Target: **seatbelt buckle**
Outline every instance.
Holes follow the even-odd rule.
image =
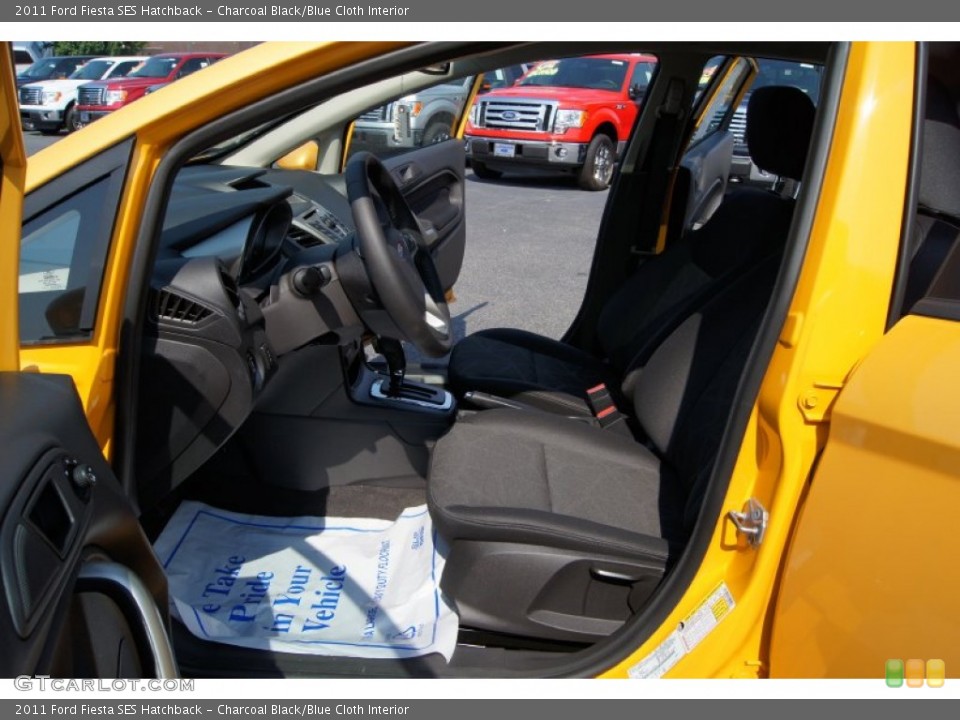
[[[596,419],[601,428],[607,428],[624,420],[626,416],[618,410],[611,394],[604,382],[589,389],[587,391],[587,400]]]

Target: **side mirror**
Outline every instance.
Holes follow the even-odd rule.
[[[276,161],[276,166],[284,169],[293,170],[305,170],[316,171],[318,166],[319,154],[319,145],[315,140],[310,140],[291,151]]]
[[[628,95],[630,99],[635,101],[640,100],[643,98],[646,92],[647,88],[646,86],[641,86],[637,84],[632,84],[628,91]]]

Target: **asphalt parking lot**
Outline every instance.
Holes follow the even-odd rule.
[[[572,178],[545,174],[509,175],[497,181],[478,180],[468,169],[466,185],[468,237],[463,269],[455,290],[457,301],[450,306],[457,338],[490,327],[517,327],[556,338],[562,335],[574,317],[585,289],[598,227],[608,192],[588,192],[578,189]],[[33,153],[55,142],[59,137],[44,136],[37,132],[25,132],[27,153]]]

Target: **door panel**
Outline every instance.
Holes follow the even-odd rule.
[[[0,476],[0,569],[5,609],[0,612],[0,674],[7,677],[23,674],[45,674],[70,677],[106,676],[171,676],[175,671],[160,607],[166,607],[166,580],[133,512],[90,430],[70,376],[8,372],[0,374],[0,447],[4,448],[4,461]]]
[[[465,157],[462,141],[450,140],[407,152],[384,161],[425,231],[425,241],[430,248],[444,289],[449,290],[455,283],[462,268],[466,239],[464,192]]]
[[[883,678],[887,659],[943,659],[949,676],[960,674],[960,576],[955,569],[960,542],[956,527],[960,511],[960,389],[955,373],[960,364],[960,322],[909,315],[894,327],[854,373],[833,407],[829,438],[814,477],[784,566],[782,586],[776,605],[770,653],[771,676]]]

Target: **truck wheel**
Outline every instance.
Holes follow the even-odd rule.
[[[498,179],[502,176],[502,172],[490,169],[486,164],[472,159],[470,165],[476,177],[487,180],[493,180]]]
[[[79,114],[72,105],[67,111],[65,116],[64,125],[67,132],[68,133],[74,132],[82,127],[79,121]]]
[[[591,140],[587,150],[585,162],[579,173],[578,183],[581,188],[593,191],[603,190],[608,188],[612,179],[615,165],[615,151],[613,143],[607,135],[599,134]]]
[[[424,133],[422,142],[423,146],[439,143],[450,139],[450,125],[441,121],[432,123],[428,126]]]

